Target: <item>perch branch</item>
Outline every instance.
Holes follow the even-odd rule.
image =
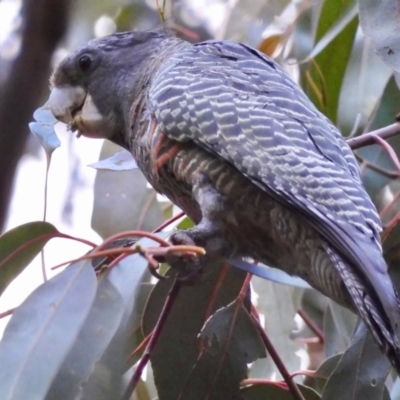
[[[400,122],[395,123],[390,125],[370,132],[364,134],[347,140],[347,143],[350,147],[353,150],[370,145],[375,144],[376,142],[375,135],[385,140],[397,135],[400,134]]]
[[[253,321],[255,325],[258,330],[261,337],[267,350],[274,362],[286,383],[292,395],[294,400],[305,400],[297,385],[293,380],[291,376],[283,362],[263,328],[260,323],[254,315],[251,315]]]

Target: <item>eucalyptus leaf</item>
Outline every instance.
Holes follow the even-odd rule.
[[[182,287],[173,305],[151,357],[151,361],[158,393],[160,399],[175,399],[196,400],[208,394],[210,400],[233,399],[240,399],[239,385],[240,377],[236,376],[230,366],[229,360],[224,360],[221,364],[221,349],[217,344],[208,350],[198,336],[207,318],[217,310],[234,301],[242,287],[246,274],[238,269],[230,268],[224,273],[220,265],[208,265],[204,279],[192,286],[186,286]],[[157,283],[148,300],[143,317],[143,330],[145,337],[153,330],[174,278],[174,271],[170,270],[168,279]],[[216,287],[220,283],[218,295],[213,297]]]
[[[143,286],[148,279],[148,261],[139,254],[134,254],[123,259],[110,270],[104,277],[119,294],[121,301],[122,315],[119,321],[114,319],[115,323],[114,327],[115,331],[111,340],[101,357],[96,363],[94,368],[87,383],[81,390],[81,398],[86,399],[106,400],[111,399],[118,398],[123,391],[122,384],[122,377],[127,368],[127,360],[131,350],[131,346],[137,347],[140,343],[132,341],[132,336],[135,329],[140,325],[140,321],[142,310],[137,309],[138,306],[137,301],[141,294]],[[158,244],[151,239],[143,238],[136,243],[143,247],[151,246],[155,246]],[[164,237],[162,233],[159,237]]]
[[[74,343],[91,309],[96,293],[97,280],[89,261],[80,261],[68,267],[62,272],[37,288],[15,311],[5,330],[4,335],[0,343],[0,358],[4,367],[0,369],[0,399],[5,400],[25,400],[28,396],[31,400],[44,398],[52,383]]]
[[[385,385],[385,382],[391,367],[390,363],[384,354],[378,348],[372,336],[362,323],[353,338],[350,346],[343,355],[333,373],[329,378],[324,389],[322,396],[322,400],[342,400],[344,397],[349,400],[391,400]]]
[[[0,236],[0,296],[7,287],[29,264],[43,248],[50,239],[58,236],[58,231],[51,223],[37,221],[24,224],[10,230]]]
[[[243,388],[241,392],[245,400],[263,400],[267,399],[276,400],[293,400],[294,397],[283,382],[283,386],[280,382],[272,382],[263,384],[255,385]],[[303,396],[304,400],[319,400],[322,398],[313,389],[303,385],[298,384],[300,391]]]
[[[399,23],[400,13],[397,0],[359,0],[359,9],[361,26],[365,35],[371,40],[374,48],[377,53],[382,59],[386,63],[399,73],[400,71],[400,43],[398,39],[400,35],[400,27]]]
[[[124,149],[119,152],[108,158],[99,161],[95,163],[89,164],[90,167],[101,170],[116,171],[125,171],[139,168],[131,153]]]
[[[108,347],[118,328],[122,319],[124,310],[121,296],[115,287],[108,280],[103,274],[100,279],[94,301],[89,314],[74,344],[56,377],[46,398],[47,400],[57,399],[64,400],[82,398],[82,393],[101,358]]]

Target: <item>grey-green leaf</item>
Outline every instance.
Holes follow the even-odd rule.
[[[77,337],[88,315],[95,298],[97,279],[89,261],[82,261],[69,266],[61,273],[37,288],[14,313],[5,330],[4,335],[0,343],[0,357],[2,365],[0,372],[0,399],[9,400],[43,399]]]
[[[128,170],[137,169],[138,166],[131,153],[127,150],[123,150],[116,153],[110,157],[88,165],[93,168],[101,170],[118,171],[124,171]]]
[[[333,373],[329,378],[324,389],[322,397],[323,400],[342,400],[346,392],[346,400],[391,400],[385,386],[385,381],[390,370],[391,366],[385,355],[379,350],[372,336],[367,330],[364,325],[360,325],[352,340],[350,347],[346,350]]]
[[[7,287],[25,268],[36,256],[50,239],[58,235],[58,230],[51,224],[46,222],[36,221],[21,225],[8,231],[0,236],[0,296]]]
[[[400,26],[399,24],[400,12],[397,0],[359,0],[359,10],[361,27],[365,35],[370,39],[375,50],[385,63],[392,67],[395,71],[400,72]]]
[[[52,385],[46,399],[50,400],[55,399],[66,400],[80,398],[87,383],[97,364],[112,340],[122,320],[124,309],[122,299],[118,291],[109,281],[105,276],[102,276],[98,285],[97,293],[89,314],[75,342]]]

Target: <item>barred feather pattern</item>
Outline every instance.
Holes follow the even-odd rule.
[[[379,240],[380,220],[370,199],[363,188],[356,160],[338,131],[312,104],[301,90],[275,62],[252,48],[237,43],[213,41],[192,45],[177,38],[164,30],[145,32],[125,32],[94,40],[64,59],[53,74],[52,83],[56,88],[77,86],[89,93],[104,121],[97,133],[129,149],[153,187],[183,209],[199,225],[188,232],[207,245],[207,254],[226,259],[230,256],[248,256],[301,277],[323,293],[359,314],[400,373],[399,331],[400,327],[399,299],[388,275]],[[83,54],[91,54],[93,67],[84,72],[79,69],[79,60]],[[66,115],[75,111],[67,106]],[[210,237],[220,244],[211,243]]]
[[[180,142],[184,158],[194,171],[206,174],[222,196],[236,200],[227,205],[226,210],[233,209],[224,220],[226,234],[236,247],[241,247],[237,240],[248,234],[252,240],[244,240],[246,248],[241,252],[306,279],[310,284],[337,301],[353,309],[362,317],[382,348],[393,356],[399,354],[398,336],[400,324],[399,301],[387,272],[387,266],[382,256],[379,238],[381,226],[375,207],[363,188],[356,160],[337,129],[314,107],[301,90],[276,63],[253,49],[238,43],[212,41],[182,48],[166,61],[153,78],[148,97],[148,111],[156,123],[158,132],[170,139],[172,147]],[[175,156],[163,180],[171,186],[173,180],[180,176],[179,157]],[[190,174],[179,178],[190,191]],[[174,197],[177,203],[177,188],[168,197]],[[193,151],[190,161],[185,157]],[[170,190],[159,187],[161,192]]]

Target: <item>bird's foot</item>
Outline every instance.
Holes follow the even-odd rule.
[[[202,276],[205,269],[210,265],[226,261],[232,255],[232,247],[220,230],[206,221],[202,221],[200,224],[193,228],[175,232],[170,238],[170,242],[174,245],[183,245],[204,247],[206,255],[183,255],[171,254],[166,257],[165,261],[173,268],[177,270],[180,278],[186,282],[192,284],[199,280]]]

